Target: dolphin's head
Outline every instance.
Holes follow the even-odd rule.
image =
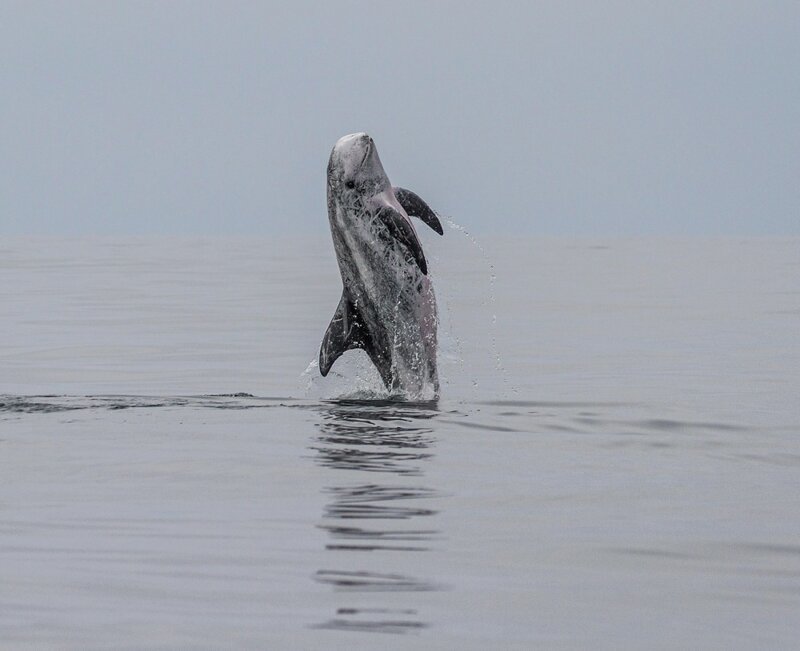
[[[334,147],[329,160],[327,174],[328,190],[349,203],[348,199],[360,196],[372,196],[385,190],[390,184],[382,165],[373,139],[365,133],[355,133],[340,138]]]

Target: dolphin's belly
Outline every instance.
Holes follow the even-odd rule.
[[[386,228],[366,210],[348,210],[338,205],[330,216],[335,249],[344,287],[380,355],[391,367],[391,390],[421,395],[432,389],[434,393],[438,393],[438,380],[436,363],[436,342],[437,320],[435,298],[431,281],[410,257],[407,249],[387,232]]]
[[[436,343],[437,319],[435,298],[431,281],[413,263],[409,264],[406,252],[396,243],[383,241],[379,235],[364,229],[360,235],[351,231],[345,234],[347,255],[340,258],[343,282],[366,326],[391,361],[393,376],[399,388],[419,392],[428,384],[438,391],[438,381],[436,365]]]

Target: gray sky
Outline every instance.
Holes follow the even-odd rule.
[[[373,135],[392,182],[416,190],[436,209],[477,232],[549,234],[800,234],[800,3],[754,1],[633,3],[557,2],[260,2],[0,2],[0,233],[123,233],[274,234],[326,232],[325,165],[337,137],[361,129]]]

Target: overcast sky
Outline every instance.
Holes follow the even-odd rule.
[[[800,234],[800,2],[601,2],[340,2],[12,2],[0,0],[0,232],[90,234],[164,233],[193,234],[274,234],[326,232],[325,169],[331,147],[340,135],[362,130],[372,134],[392,183],[416,190],[436,209],[477,232],[548,234]]]

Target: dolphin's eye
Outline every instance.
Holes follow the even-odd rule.
[[[348,180],[345,184],[345,186],[349,189],[354,189],[355,187],[355,182],[352,180]]]

